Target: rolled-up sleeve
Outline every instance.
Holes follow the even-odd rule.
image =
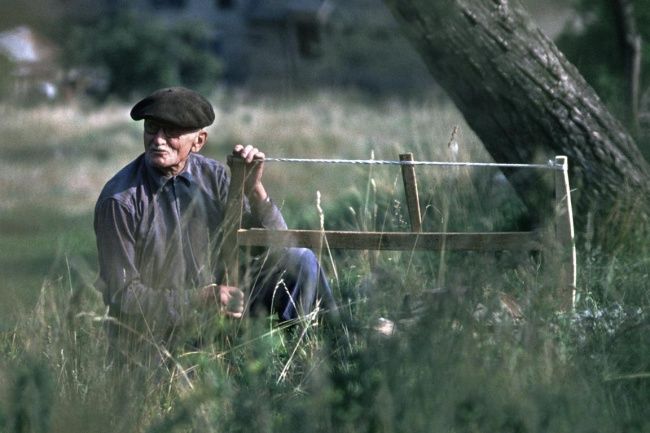
[[[279,229],[277,230],[287,229],[287,226],[283,217],[280,211],[270,198],[268,201],[256,204],[257,205],[249,205],[247,201],[245,206],[245,210],[250,215],[247,215],[249,227],[257,227],[271,229]]]

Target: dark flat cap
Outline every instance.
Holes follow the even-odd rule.
[[[200,128],[210,125],[214,121],[215,115],[212,107],[208,100],[196,92],[183,87],[171,87],[158,90],[140,101],[132,108],[130,115],[134,120],[151,119],[185,128]]]

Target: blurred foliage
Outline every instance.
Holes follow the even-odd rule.
[[[101,18],[96,22],[73,24],[64,36],[63,44],[65,61],[68,67],[82,66],[98,68],[108,74],[108,93],[127,98],[136,93],[149,92],[162,87],[174,85],[184,85],[208,93],[221,73],[221,62],[208,50],[210,41],[207,28],[193,23],[182,23],[171,25],[155,20],[145,20],[131,13],[120,13]]]
[[[576,16],[558,38],[557,43],[559,47],[572,63],[576,65],[585,78],[614,113],[624,118],[629,105],[622,45],[616,25],[614,2],[602,0],[598,1],[588,0],[574,0]],[[642,92],[647,89],[650,82],[650,26],[650,3],[646,0],[632,1],[637,30],[643,39],[642,48],[641,83],[640,87]]]

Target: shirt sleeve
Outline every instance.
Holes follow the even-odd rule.
[[[266,201],[255,205],[250,205],[248,199],[245,199],[244,207],[243,224],[246,228],[254,227],[281,230],[288,228],[280,211],[272,200],[270,198]]]
[[[128,207],[114,199],[105,199],[96,206],[94,224],[98,253],[100,276],[100,289],[103,293],[104,301],[112,310],[112,314],[133,316],[145,320],[151,328],[169,328],[181,323],[181,319],[186,316],[182,314],[184,309],[190,309],[188,291],[155,289],[142,283],[136,263],[135,233],[136,223],[134,212],[129,210]]]

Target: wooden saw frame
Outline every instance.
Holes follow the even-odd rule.
[[[231,180],[225,221],[230,222],[224,234],[223,252],[229,285],[239,285],[239,247],[306,247],[320,252],[325,244],[332,249],[424,251],[458,250],[471,251],[539,251],[543,253],[548,249],[548,243],[544,243],[540,231],[516,232],[423,232],[418,190],[412,153],[399,154],[411,230],[407,232],[379,232],[316,230],[297,230],[245,229],[241,228],[244,184],[246,177],[246,167],[243,158],[231,156],[228,161],[231,168]],[[555,156],[554,163],[555,198],[553,254],[558,254],[559,268],[554,272],[559,298],[559,308],[566,310],[571,309],[575,301],[577,266],[571,198],[567,156]]]

